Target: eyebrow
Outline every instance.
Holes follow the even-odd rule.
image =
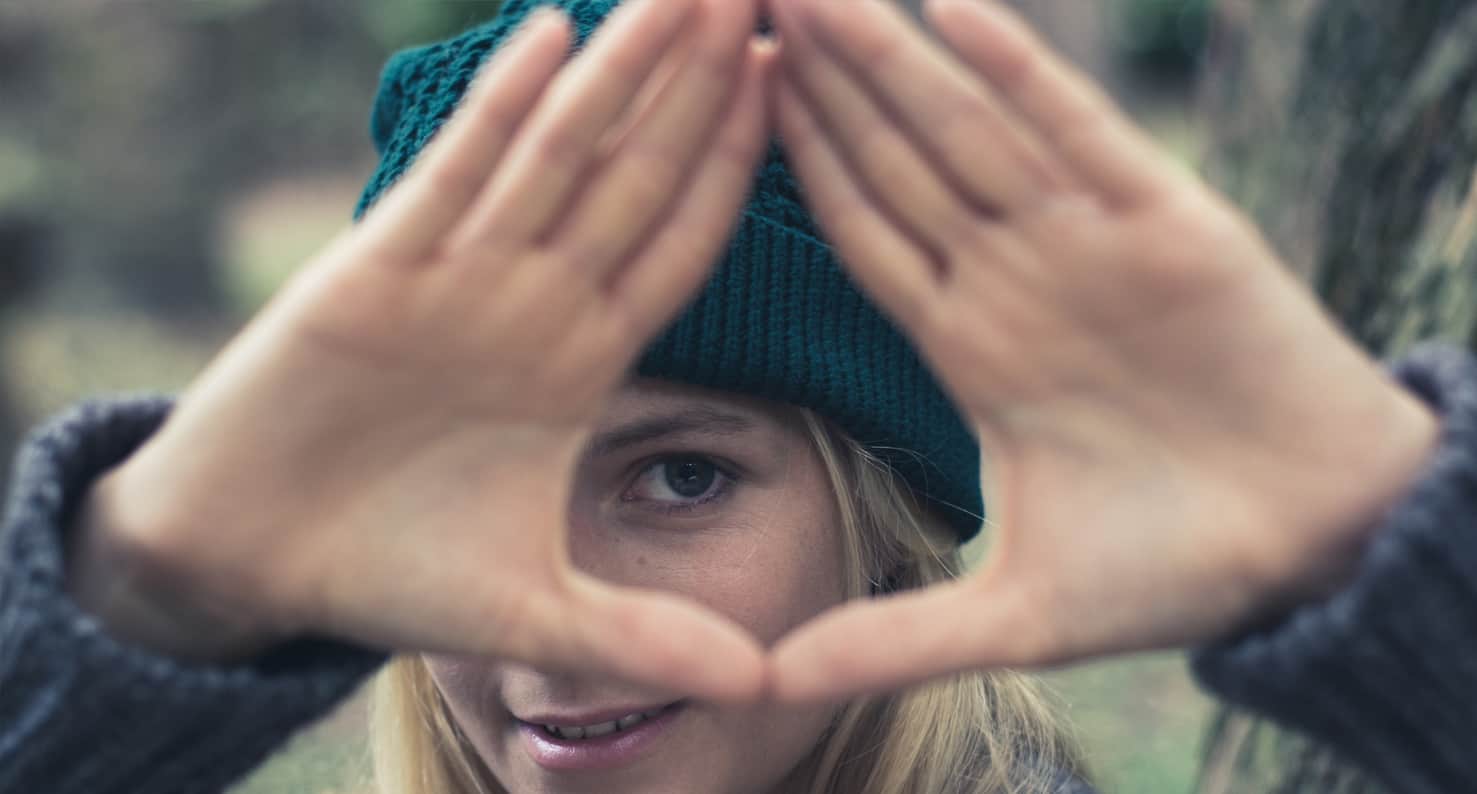
[[[703,406],[694,406],[635,421],[597,435],[588,445],[588,454],[595,457],[606,455],[619,449],[673,435],[693,433],[723,437],[743,434],[756,428],[756,422],[745,416]]]

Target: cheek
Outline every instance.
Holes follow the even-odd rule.
[[[735,617],[747,613],[745,623],[766,645],[778,640],[780,636],[824,610],[841,602],[845,595],[840,521],[825,483],[818,460],[810,459],[806,465],[795,466],[791,486],[772,506],[768,513],[755,522],[751,554],[715,569],[727,575],[730,586],[727,597],[735,609]]]
[[[746,627],[765,645],[770,645],[792,629],[843,599],[839,546],[834,529],[829,523],[815,525],[773,525],[772,531],[762,534],[751,554],[737,563],[715,568],[706,588],[714,606]]]
[[[825,465],[803,434],[775,431],[760,442],[736,448],[727,455],[744,474],[729,498],[710,510],[697,510],[688,515],[666,515],[621,505],[610,498],[612,476],[597,464],[588,464],[578,473],[569,508],[569,555],[575,567],[607,583],[684,595],[745,627],[761,642],[769,645],[793,628],[845,598],[840,522]],[[722,448],[708,451],[719,458],[725,456]]]
[[[591,575],[613,583],[682,594],[727,617],[749,630],[763,644],[770,645],[791,629],[844,599],[839,530],[833,508],[798,487],[765,505],[727,514],[722,526],[704,527],[688,533],[585,525],[572,528],[571,553],[577,565]]]
[[[485,659],[444,655],[425,654],[421,658],[456,721],[475,741],[481,737],[496,735],[503,721],[509,719],[501,708],[494,708],[492,704],[500,704],[501,665],[491,664]],[[487,749],[479,747],[486,755]]]

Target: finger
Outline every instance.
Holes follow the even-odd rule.
[[[538,239],[556,221],[597,153],[599,141],[620,119],[664,55],[673,47],[696,5],[695,0],[644,0],[616,8],[581,54],[559,74],[509,148],[505,168],[500,168],[451,241],[451,251],[486,250],[490,245],[519,247]]]
[[[936,302],[941,284],[939,266],[928,252],[906,236],[874,205],[788,79],[778,78],[774,95],[779,132],[789,160],[804,187],[805,201],[848,268],[866,289],[906,327],[915,327]]]
[[[627,267],[616,274],[609,288],[624,327],[618,331],[637,344],[645,344],[670,318],[711,272],[722,246],[729,238],[769,138],[765,95],[774,70],[774,53],[771,44],[750,44],[742,81],[728,114],[719,127],[721,131],[667,223],[663,224]]]
[[[775,15],[785,41],[783,60],[786,75],[804,98],[877,207],[893,217],[911,237],[937,252],[966,243],[968,228],[978,220],[969,204],[955,192],[874,101],[838,64],[821,52],[794,17],[789,4],[778,4]]]
[[[1112,203],[1129,204],[1153,198],[1178,175],[1148,136],[1118,111],[1111,99],[1088,78],[1053,53],[1020,17],[1002,3],[973,0],[930,0],[925,7],[932,26],[961,60],[978,70],[1049,143],[1080,177]]]
[[[1006,213],[1017,207],[1028,206],[1070,182],[1069,173],[1035,140],[985,83],[932,42],[898,5],[890,2],[839,3],[828,0],[792,0],[814,39],[881,105],[910,138],[975,205]]]
[[[439,244],[483,188],[519,126],[558,71],[568,50],[568,21],[558,9],[549,8],[532,15],[514,36],[481,69],[461,107],[445,124],[398,185],[376,204],[362,225],[365,243],[389,260],[400,262],[418,262]]]
[[[980,592],[977,583],[965,581],[931,587],[926,590],[850,603],[824,614],[787,636],[772,651],[768,694],[781,701],[798,702],[837,700],[857,695],[887,691],[955,672],[988,668],[1025,666],[1037,662],[1033,631],[1022,631],[1024,611],[1019,601],[1003,591]]]
[[[726,109],[742,74],[750,33],[754,25],[752,4],[727,0],[709,1],[689,59],[598,170],[568,216],[550,236],[549,245],[601,283],[612,269],[625,260],[634,248],[669,211]]]
[[[606,672],[628,680],[684,695],[724,702],[752,701],[761,694],[765,678],[764,651],[754,638],[737,625],[687,599],[675,595],[613,587],[582,576],[571,589],[569,621],[561,626],[573,640],[568,644],[581,660],[599,659]]]

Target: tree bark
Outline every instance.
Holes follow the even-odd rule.
[[[1472,176],[1477,159],[1477,15],[1477,5],[1465,0],[1425,0],[1419,3],[1392,3],[1385,0],[1221,0],[1202,96],[1213,139],[1207,174],[1253,216],[1354,337],[1377,355],[1394,355],[1418,340],[1439,337],[1471,346],[1477,339],[1477,197]]]

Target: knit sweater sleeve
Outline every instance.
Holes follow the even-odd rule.
[[[329,711],[383,661],[380,653],[323,640],[294,640],[240,665],[193,665],[154,655],[116,640],[67,596],[63,580],[62,535],[92,481],[123,460],[162,424],[171,404],[160,397],[85,404],[36,431],[21,448],[0,534],[0,794],[77,794],[219,792],[257,765],[299,728]]]
[[[1272,625],[1199,651],[1191,661],[1199,682],[1217,695],[1330,744],[1402,794],[1447,794],[1477,790],[1477,360],[1461,350],[1443,345],[1423,345],[1392,366],[1392,375],[1435,409],[1443,424],[1438,449],[1405,497],[1385,514],[1353,584],[1325,602],[1307,605]]]

